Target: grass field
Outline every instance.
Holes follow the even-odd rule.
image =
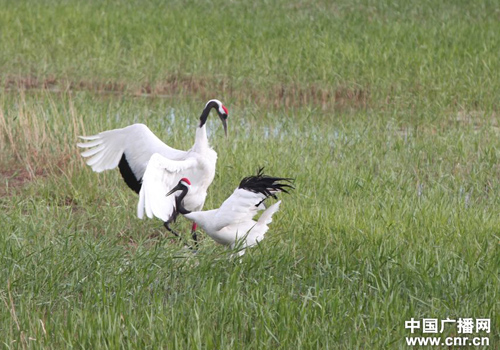
[[[500,118],[498,114],[500,91],[500,5],[493,1],[395,1],[390,4],[373,0],[244,2],[204,1],[12,1],[0,0],[0,349],[407,349],[405,338],[412,335],[404,324],[411,319],[491,318],[491,333],[477,332],[473,336],[488,337],[489,346],[460,348],[500,349]],[[187,149],[193,144],[196,120],[208,98],[219,98],[229,109],[229,136],[227,140],[216,117],[209,118],[209,137],[219,156],[216,175],[204,207],[212,210],[228,197],[242,178],[264,166],[269,174],[295,178],[296,191],[280,198],[283,202],[263,243],[247,252],[240,262],[203,234],[199,254],[193,255],[167,234],[159,220],[138,220],[135,215],[137,196],[125,186],[117,170],[96,175],[82,160],[76,147],[77,137],[142,121],[172,147]],[[448,325],[438,337],[457,337],[457,325]],[[188,233],[189,223],[181,217],[175,227]]]

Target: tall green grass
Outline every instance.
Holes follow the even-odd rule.
[[[141,2],[3,1],[0,5],[0,75],[6,87],[0,98],[0,349],[126,348],[225,349],[299,348],[362,349],[405,348],[405,320],[428,318],[492,318],[489,348],[499,347],[500,190],[498,98],[498,6],[493,2],[411,2],[402,0],[389,5],[377,1],[330,2]],[[217,172],[204,208],[216,208],[230,195],[241,179],[265,165],[267,174],[295,177],[296,191],[280,198],[283,202],[264,241],[239,260],[205,237],[196,256],[167,234],[159,220],[138,220],[135,215],[137,196],[126,188],[117,170],[95,175],[83,162],[76,147],[77,137],[142,121],[171,146],[187,150],[193,142],[196,120],[208,97],[220,98],[229,109],[229,136],[226,140],[217,117],[209,118],[209,139],[219,155]],[[180,217],[176,228],[188,233],[189,223]],[[442,336],[457,336],[456,328],[448,327]]]
[[[215,208],[231,193],[240,179],[264,165],[270,174],[296,177],[296,192],[282,197],[283,204],[264,242],[247,253],[241,262],[230,259],[229,253],[206,238],[195,256],[166,235],[159,220],[140,221],[135,216],[136,196],[126,188],[117,171],[96,175],[82,163],[74,147],[65,155],[66,139],[132,123],[140,116],[157,134],[179,148],[188,148],[195,134],[185,123],[196,118],[201,107],[189,102],[177,107],[170,100],[103,98],[85,93],[59,96],[31,93],[21,99],[13,95],[3,101],[2,111],[12,110],[15,105],[46,120],[15,135],[19,145],[29,142],[22,137],[43,130],[57,150],[48,163],[32,165],[39,176],[19,187],[9,188],[1,202],[2,300],[5,307],[0,321],[5,347],[62,348],[70,347],[193,348],[276,347],[329,348],[401,347],[408,332],[404,327],[405,319],[431,317],[488,317],[497,325],[499,280],[498,183],[498,154],[495,131],[488,127],[454,123],[443,127],[412,127],[391,118],[377,118],[363,112],[336,120],[307,110],[263,115],[252,109],[232,106],[230,136],[226,141],[215,117],[209,124],[211,142],[219,153],[218,171],[205,207]],[[13,133],[23,120],[3,121]],[[60,158],[68,160],[59,169],[53,163]],[[188,231],[188,222],[180,220],[179,229]],[[497,341],[497,329],[490,335],[492,344]],[[167,122],[174,108],[175,121]],[[168,126],[177,129],[175,134],[168,133]]]

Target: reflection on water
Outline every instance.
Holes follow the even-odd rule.
[[[267,118],[257,122],[254,118],[249,119],[241,118],[237,119],[233,118],[228,120],[228,138],[251,139],[271,139],[279,141],[288,141],[292,138],[297,139],[306,139],[309,141],[320,143],[328,147],[333,148],[340,144],[345,145],[349,145],[357,143],[364,137],[365,132],[355,131],[353,130],[348,134],[341,130],[329,126],[322,123],[319,125],[312,123],[298,123],[293,119],[279,120],[277,116],[271,124]],[[168,136],[177,133],[189,135],[193,133],[199,121],[198,116],[184,117],[177,117],[175,108],[170,108],[170,110],[160,117],[151,115],[145,116],[134,116],[138,121],[147,123],[148,117],[152,117],[157,120]],[[207,131],[209,138],[213,135],[222,135],[222,127],[219,118],[213,115],[207,121]],[[403,136],[407,140],[408,136],[407,134]]]

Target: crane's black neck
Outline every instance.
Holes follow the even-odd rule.
[[[214,101],[212,101],[208,103],[204,109],[200,117],[200,124],[199,126],[200,128],[204,126],[208,118],[208,116],[212,108],[217,109],[219,108],[219,105]]]
[[[179,213],[183,215],[188,214],[192,211],[187,210],[183,205],[182,202],[188,191],[188,189],[187,187],[183,187],[183,189],[180,195],[175,198],[176,204],[176,209],[178,213]]]

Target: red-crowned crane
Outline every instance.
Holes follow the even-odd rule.
[[[215,173],[217,154],[210,146],[207,137],[206,122],[212,108],[216,111],[222,122],[227,137],[227,124],[228,110],[219,100],[213,99],[207,102],[200,117],[200,122],[197,128],[194,145],[187,151],[178,150],[168,146],[163,142],[144,124],[134,124],[121,129],[105,131],[93,136],[81,136],[80,138],[88,142],[76,144],[82,148],[91,148],[81,153],[84,158],[88,158],[86,162],[96,172],[100,172],[118,167],[123,178],[127,185],[139,195],[137,214],[142,219],[145,205],[148,216],[152,213],[164,221],[165,228],[174,233],[169,227],[169,223],[173,221],[177,215],[174,197],[167,197],[166,193],[183,177],[192,178],[196,183],[189,195],[184,198],[183,204],[186,209],[196,211],[202,209],[205,201],[207,189],[213,180]],[[147,167],[155,168],[154,176],[150,178],[148,184],[144,187],[144,177]],[[192,232],[193,238],[196,242],[196,223],[193,223]],[[151,203],[144,202],[145,193],[150,198],[154,198]]]
[[[231,196],[224,201],[220,208],[206,211],[191,211],[183,206],[183,200],[193,188],[195,182],[183,177],[176,186],[169,191],[168,196],[180,190],[180,194],[176,198],[177,211],[188,219],[196,223],[213,239],[220,244],[228,246],[232,249],[236,247],[241,248],[237,254],[243,255],[245,248],[253,246],[263,239],[265,234],[268,230],[268,225],[272,220],[272,216],[279,208],[281,201],[276,202],[266,209],[263,203],[268,197],[277,198],[275,193],[280,192],[288,193],[288,190],[295,188],[291,185],[292,179],[286,178],[272,177],[263,174],[260,168],[256,176],[245,177]],[[257,221],[252,218],[261,210],[265,210]]]

